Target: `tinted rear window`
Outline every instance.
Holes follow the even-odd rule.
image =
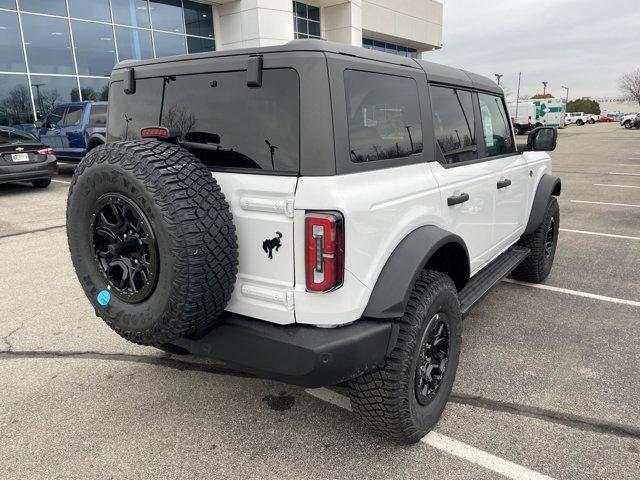
[[[107,105],[92,105],[91,109],[90,118],[90,125],[106,125],[107,121]]]
[[[123,138],[123,132],[128,129],[127,138],[139,138],[140,129],[148,126],[161,125],[179,134],[180,142],[210,167],[219,168],[262,170],[295,173],[299,172],[299,80],[295,69],[274,69],[263,71],[262,88],[247,88],[247,75],[244,71],[189,75],[137,81],[135,95],[123,95],[121,83],[118,88],[112,87],[110,102],[109,132],[112,140]],[[164,82],[164,104],[160,112],[160,102]]]
[[[162,94],[163,78],[158,78],[136,80],[136,93],[132,95],[124,95],[122,80],[110,85],[108,114],[109,118],[107,127],[108,137],[108,142],[127,140],[140,139],[140,132],[143,127],[158,126]]]
[[[247,75],[245,71],[180,76],[167,84],[161,125],[179,132],[182,140],[188,142],[189,148],[207,164],[216,167],[241,168],[299,172],[299,82],[297,73],[292,69],[276,69],[263,71],[262,88],[247,88]]]
[[[422,152],[422,128],[420,116],[419,100],[416,82],[411,78],[357,71],[346,70],[344,74],[349,132],[351,160],[355,162],[367,162],[379,160],[398,158]]]

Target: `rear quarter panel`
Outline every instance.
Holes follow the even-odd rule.
[[[377,279],[391,253],[406,235],[420,226],[431,225],[440,226],[442,215],[439,189],[428,162],[399,167],[328,177],[303,177],[299,179],[295,202],[295,275],[296,279],[295,296],[296,322],[324,325],[338,325],[357,320],[362,315]],[[304,217],[305,210],[330,210],[342,212],[345,220],[345,281],[342,287],[332,292],[322,294],[305,292]]]

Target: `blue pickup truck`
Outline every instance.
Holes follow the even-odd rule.
[[[57,105],[42,121],[36,123],[35,135],[43,144],[52,148],[58,159],[63,160],[80,161],[88,151],[106,142],[107,102],[90,102],[76,102]]]

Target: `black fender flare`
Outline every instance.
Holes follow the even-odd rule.
[[[413,287],[420,273],[438,250],[446,244],[453,243],[461,247],[466,255],[466,268],[465,273],[466,277],[462,283],[466,283],[469,277],[469,259],[468,250],[462,238],[457,235],[435,226],[430,225],[417,228],[406,236],[395,248],[379,275],[363,315],[370,318],[394,318],[401,317],[404,313]]]
[[[92,142],[92,141],[97,140],[101,142],[101,144],[105,144],[106,142],[106,136],[100,133],[94,133],[88,137],[86,144],[88,149]]]
[[[561,191],[561,181],[559,178],[549,174],[543,174],[538,184],[528,221],[524,234],[529,234],[535,231],[542,222],[546,211],[549,200],[551,196],[559,196]]]

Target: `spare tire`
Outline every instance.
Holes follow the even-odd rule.
[[[219,186],[209,170],[193,155],[179,146],[152,140],[107,143],[89,152],[77,167],[70,186],[67,205],[67,235],[73,265],[84,290],[99,316],[114,330],[127,340],[144,345],[164,345],[178,338],[203,332],[213,325],[225,308],[233,289],[237,272],[237,239],[230,208]]]

